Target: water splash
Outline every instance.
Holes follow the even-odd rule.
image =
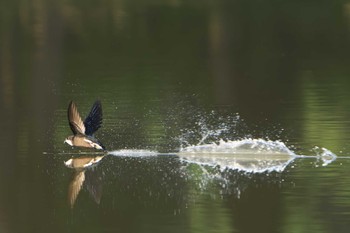
[[[206,190],[217,191],[216,196],[221,197],[224,195],[233,195],[240,199],[241,192],[242,194],[252,182],[256,185],[269,183],[267,184],[282,186],[285,182],[285,170],[298,156],[281,141],[276,141],[246,138],[239,140],[220,140],[216,143],[192,145],[182,148],[177,154],[183,162],[184,166],[183,169],[189,181],[199,192],[205,192]]]
[[[198,165],[205,168],[210,167],[218,168],[219,172],[231,170],[237,170],[246,173],[283,172],[295,158],[315,158],[319,161],[322,160],[322,166],[326,166],[336,159],[336,155],[324,148],[315,148],[314,152],[316,155],[305,156],[297,154],[281,140],[275,140],[247,138],[242,139],[240,134],[246,133],[243,121],[238,114],[230,114],[223,116],[216,111],[212,111],[207,114],[193,114],[191,119],[186,127],[181,131],[180,136],[174,137],[180,145],[177,153],[175,152],[160,153],[154,150],[141,150],[128,149],[112,151],[108,153],[115,156],[130,157],[143,157],[171,155],[176,155],[185,163]],[[274,132],[274,137],[279,137],[280,132]],[[209,175],[218,173],[210,171]]]
[[[196,121],[185,129],[181,131],[183,133],[178,137],[180,144],[180,149],[178,155],[184,162],[197,164],[203,166],[219,167],[221,172],[227,170],[236,170],[248,173],[281,172],[296,158],[315,158],[322,161],[325,167],[336,159],[336,155],[324,148],[320,149],[318,152],[314,151],[315,155],[304,156],[298,155],[292,150],[293,146],[287,147],[283,141],[279,140],[274,141],[267,139],[267,136],[277,138],[281,138],[281,134],[284,130],[277,130],[269,131],[263,138],[255,139],[248,135],[249,130],[238,114],[221,117],[217,112],[213,111],[208,114],[196,115],[191,119]]]
[[[336,155],[324,148],[314,150],[313,154],[308,156],[299,155],[294,151],[294,147],[286,145],[281,136],[283,130],[275,131],[261,132],[261,138],[252,138],[243,121],[238,114],[224,117],[220,116],[214,111],[209,114],[203,114],[195,115],[188,121],[184,121],[186,124],[180,132],[172,132],[170,139],[173,145],[173,149],[166,148],[166,153],[160,153],[154,150],[117,150],[108,153],[115,156],[142,158],[146,160],[149,156],[158,156],[160,157],[172,155],[172,159],[166,160],[160,160],[162,165],[164,161],[171,161],[166,163],[172,173],[180,176],[182,181],[187,181],[194,192],[205,192],[209,190],[214,195],[218,197],[229,194],[234,195],[239,198],[244,191],[251,185],[276,185],[279,187],[292,184],[288,181],[288,170],[294,168],[294,160],[300,158],[308,158],[322,162],[322,166],[326,166],[336,159]],[[166,182],[160,184],[166,187],[172,181],[168,180],[169,174],[169,170],[163,174]],[[281,140],[268,140],[267,136]],[[156,167],[152,158],[152,167]],[[168,129],[175,129],[177,126]]]
[[[317,159],[323,161],[322,166],[326,166],[328,165],[337,159],[337,157],[334,153],[329,150],[325,148],[320,148],[316,146],[316,147],[313,148],[314,153],[316,154],[315,156]],[[311,157],[309,156],[304,156],[307,157]]]
[[[189,146],[181,149],[177,155],[185,162],[193,163],[215,167],[219,167],[221,171],[228,170],[237,170],[252,173],[257,173],[270,172],[274,171],[279,172],[283,171],[296,157],[295,153],[288,148],[283,142],[277,141],[272,141],[261,139],[242,139],[244,140],[228,141],[221,140],[217,143]]]
[[[229,140],[233,140],[233,137],[237,137],[237,125],[241,122],[240,117],[238,114],[226,116],[225,117],[221,116],[215,111],[211,111],[210,113],[205,115],[205,117],[201,114],[192,117],[196,119],[185,129],[181,131],[181,135],[178,136],[177,139],[180,144],[180,149],[194,144],[199,145],[205,144],[217,141],[221,139]]]
[[[218,143],[213,143],[201,145],[194,145],[183,148],[180,149],[180,153],[217,153],[238,154],[281,154],[295,155],[295,153],[288,148],[283,142],[279,141],[275,141],[260,139],[254,139],[249,138],[245,139],[233,141],[220,139]]]

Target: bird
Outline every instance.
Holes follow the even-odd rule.
[[[68,117],[69,125],[73,133],[73,135],[67,137],[64,142],[72,146],[76,147],[93,148],[101,150],[106,150],[105,147],[92,135],[101,127],[102,121],[102,107],[101,103],[98,99],[93,105],[91,109],[89,114],[83,122],[78,112],[76,104],[71,100],[68,107]]]

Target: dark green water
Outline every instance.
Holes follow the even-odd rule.
[[[350,210],[350,2],[345,0],[327,1],[279,1],[275,0],[197,1],[168,0],[164,1],[88,1],[2,0],[0,4],[0,157],[0,232],[273,232],[290,233],[349,232]],[[251,173],[224,167],[233,160],[227,159],[213,167],[185,161],[175,154],[182,148],[191,145],[218,142],[222,139],[237,142],[246,138],[279,141],[298,155],[320,156],[325,152],[339,157],[328,165],[320,158],[295,158],[281,171]],[[72,207],[69,201],[69,190],[82,174],[65,166],[63,162],[76,155],[95,156],[91,151],[73,149],[62,142],[70,133],[66,113],[69,101],[74,99],[81,114],[85,118],[95,99],[100,99],[103,105],[104,119],[103,126],[96,135],[110,151],[116,152],[105,157],[94,168],[84,171],[84,181]],[[117,153],[125,149],[125,154]]]

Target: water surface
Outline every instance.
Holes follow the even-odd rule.
[[[36,1],[4,1],[0,2],[0,106],[1,150],[0,177],[0,232],[7,232],[301,232],[348,232],[350,212],[350,122],[350,55],[349,33],[350,25],[350,4],[347,0],[331,1],[176,1]],[[67,120],[67,109],[70,99],[75,101],[82,116],[86,116],[96,98],[103,104],[104,121],[96,136],[109,149],[106,154],[72,148],[62,141],[71,134]],[[89,161],[89,165],[72,168],[64,164],[71,159]]]

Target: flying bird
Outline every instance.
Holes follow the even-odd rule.
[[[74,102],[70,101],[68,108],[68,119],[70,127],[73,133],[73,135],[67,137],[64,142],[72,146],[77,147],[93,148],[98,149],[105,150],[105,147],[92,135],[101,127],[102,121],[102,107],[101,103],[98,99],[93,105],[89,114],[83,122],[80,116],[76,106]]]

